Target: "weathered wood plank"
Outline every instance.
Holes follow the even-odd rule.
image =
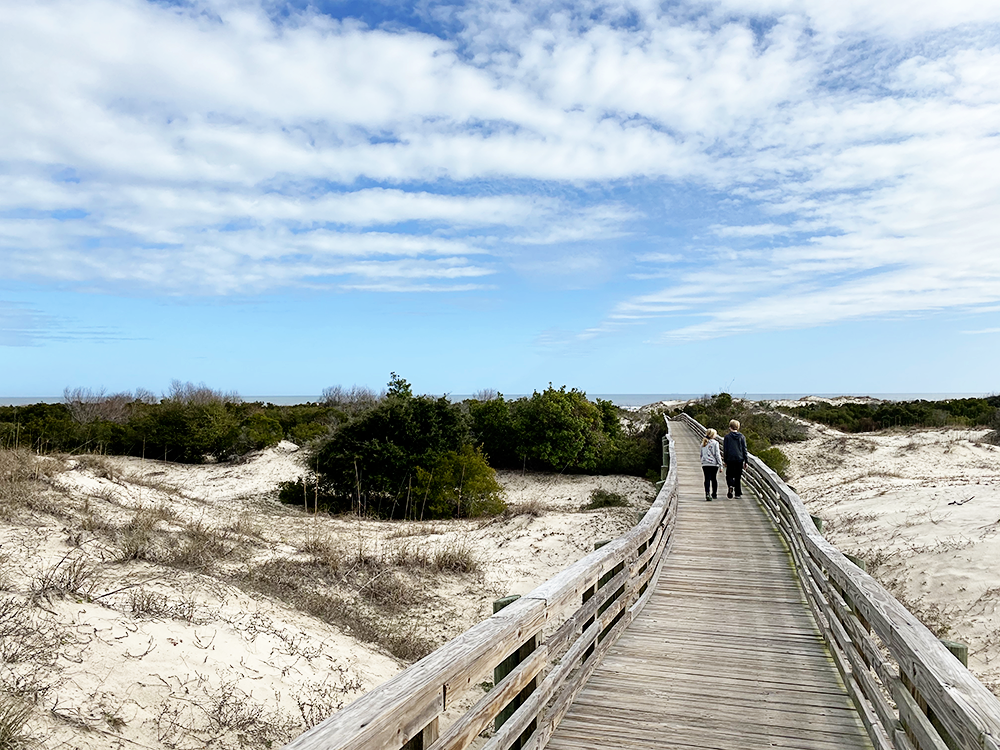
[[[928,630],[887,593],[881,586],[838,551],[819,532],[798,496],[779,479],[770,468],[751,456],[748,482],[765,494],[765,505],[775,514],[800,568],[812,570],[811,575],[818,583],[825,575],[814,570],[813,559],[844,597],[864,629],[871,626],[899,665],[899,671],[911,684],[925,703],[956,746],[965,750],[978,750],[996,742],[1000,735],[1000,702],[977,680],[954,660],[947,657],[947,651]],[[870,662],[882,679],[887,676],[885,667],[874,660]],[[846,629],[853,637],[854,623],[845,618]],[[871,652],[859,641],[860,652],[868,659]]]

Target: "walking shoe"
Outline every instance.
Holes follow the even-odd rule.
[[[727,497],[729,498],[733,498],[734,492],[733,488],[731,486],[728,488]]]
[[[717,497],[714,493],[712,496],[711,494],[711,499],[717,499]]]
[[[742,499],[743,495],[741,494],[735,496],[736,499]]]
[[[712,496],[708,494],[707,493],[705,497],[706,501],[710,501],[712,500]]]

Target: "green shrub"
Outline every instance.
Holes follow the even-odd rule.
[[[421,496],[415,489],[418,468],[428,469],[436,465],[442,454],[461,451],[470,442],[466,416],[461,407],[443,398],[411,395],[407,382],[393,375],[388,395],[371,409],[353,418],[320,445],[310,465],[314,465],[321,478],[321,503],[334,512],[353,511],[380,517],[419,518],[422,508],[418,501]]]
[[[661,461],[662,438],[666,433],[666,425],[661,413],[653,414],[646,423],[627,433],[622,428],[620,409],[610,402],[599,399],[594,402],[589,401],[584,393],[575,389],[555,388],[550,385],[546,390],[529,397],[508,401],[500,394],[467,401],[472,439],[481,445],[491,465],[497,468],[531,468],[537,470],[596,474],[619,473],[644,476],[651,470],[658,475]]]
[[[259,412],[250,415],[244,422],[243,427],[246,443],[253,449],[261,449],[275,445],[283,439],[284,433],[280,422]]]
[[[467,444],[456,451],[449,451],[439,454],[428,470],[417,466],[414,488],[415,499],[420,506],[420,519],[428,519],[496,515],[502,513],[507,507],[502,497],[503,491],[496,479],[495,472],[488,464],[481,450]]]
[[[784,479],[788,479],[788,470],[790,466],[790,461],[786,455],[777,447],[769,447],[754,453],[757,457]]]
[[[970,398],[935,401],[916,400],[904,402],[850,403],[835,405],[824,403],[810,403],[785,409],[790,413],[802,418],[825,424],[845,432],[865,432],[898,427],[983,426],[990,425],[1000,406],[1000,396],[991,396],[984,398]]]
[[[583,510],[589,510],[613,507],[627,507],[629,504],[628,500],[621,494],[605,490],[601,488],[592,490],[589,502],[583,506]]]
[[[556,390],[551,385],[541,393],[536,391],[530,398],[517,400],[512,406],[512,417],[517,433],[521,455],[536,468],[562,472],[568,469],[586,471],[596,469],[606,438],[602,413],[598,407],[587,399],[584,393],[575,389],[567,391],[565,386]]]

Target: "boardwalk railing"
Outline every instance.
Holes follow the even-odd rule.
[[[496,730],[481,750],[541,749],[604,654],[643,607],[653,590],[671,541],[677,506],[677,473],[673,441],[668,436],[664,453],[670,467],[655,501],[636,526],[625,535],[605,545],[365,695],[287,745],[285,750],[397,750],[459,750],[467,747],[491,724]],[[478,702],[445,729],[440,718],[461,696],[490,678],[496,683]]]
[[[789,547],[810,606],[876,750],[1000,750],[1000,702],[950,653],[944,645],[868,574],[855,565],[822,536],[799,497],[763,462],[751,455],[746,479],[759,495],[765,509]],[[704,436],[705,428],[684,413],[679,418]]]

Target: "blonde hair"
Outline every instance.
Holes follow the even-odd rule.
[[[729,425],[731,430],[739,431],[740,427],[740,422],[734,419],[730,421]]]
[[[712,428],[709,428],[706,433],[704,440],[703,438],[702,448],[708,445],[710,441],[714,440],[717,434],[716,430]]]

